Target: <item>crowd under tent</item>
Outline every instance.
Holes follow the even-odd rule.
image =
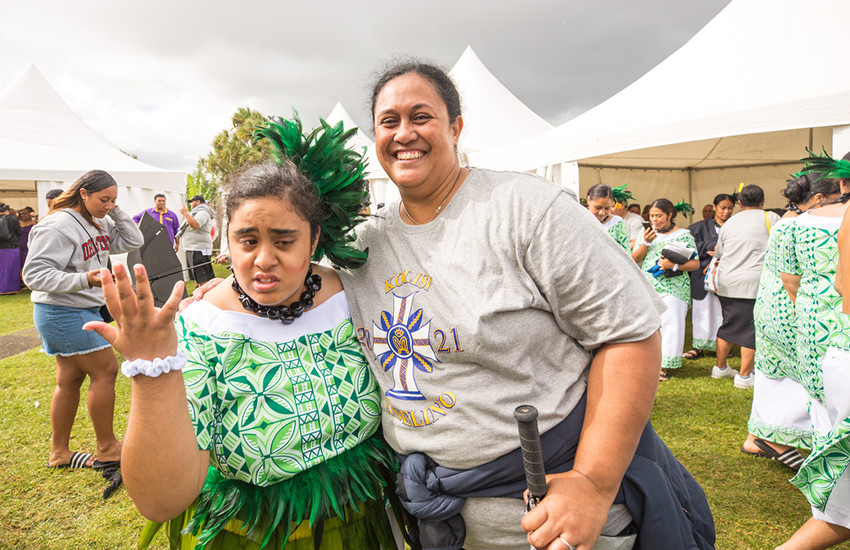
[[[30,65],[0,92],[0,200],[16,208],[31,206],[41,215],[46,215],[45,193],[52,189],[66,189],[84,173],[95,168],[109,172],[119,184],[118,205],[131,215],[154,205],[154,194],[161,193],[165,195],[169,207],[174,210],[184,203],[186,172],[159,169],[134,159],[100,137],[67,105],[34,65]]]
[[[594,183],[626,184],[642,204],[659,197],[688,200],[698,211],[718,193],[733,191],[742,182],[764,187],[767,207],[782,207],[785,202],[779,193],[789,175],[799,170],[807,147],[819,152],[822,147],[840,157],[850,149],[850,76],[844,67],[846,23],[850,18],[850,3],[845,0],[734,0],[686,44],[638,80],[598,106],[548,132],[516,145],[470,154],[470,164],[501,169],[544,172],[565,162],[578,161],[581,194]]]

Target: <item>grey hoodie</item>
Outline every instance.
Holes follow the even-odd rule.
[[[79,213],[71,209],[64,209],[47,216],[32,228],[29,238],[29,252],[23,270],[23,280],[32,291],[31,302],[79,308],[99,307],[104,304],[101,288],[89,286],[85,273],[107,266],[109,254],[122,253],[137,249],[144,243],[143,235],[130,216],[115,206],[105,218],[97,220],[102,229],[101,233]]]

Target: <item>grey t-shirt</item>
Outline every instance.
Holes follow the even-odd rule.
[[[188,226],[183,236],[182,243],[185,250],[211,250],[213,245],[213,240],[211,235],[211,231],[213,222],[212,211],[206,204],[200,204],[189,213],[200,224],[197,229]]]
[[[543,433],[565,418],[583,394],[592,351],[602,344],[638,341],[658,331],[663,305],[633,261],[587,210],[553,183],[531,175],[474,169],[440,215],[427,225],[413,226],[400,221],[398,200],[384,208],[358,230],[358,245],[370,248],[365,267],[341,273],[356,330],[382,391],[384,437],[400,453],[423,452],[447,468],[473,468],[519,447],[513,409],[522,404],[533,404],[539,411],[539,428]],[[509,499],[471,499],[464,510],[472,548],[479,534],[488,532],[487,518],[474,516],[489,509],[484,502],[505,501],[506,531],[516,541],[524,538]],[[494,534],[481,547],[499,548],[507,535]]]
[[[780,218],[775,213],[757,209],[742,211],[732,216],[719,230],[715,256],[718,261],[716,276],[717,295],[730,298],[756,299],[769,235],[769,228],[775,225]]]
[[[443,212],[431,223],[415,227],[401,222],[396,201],[358,229],[359,244],[370,249],[365,267],[342,273],[356,329],[384,393],[384,435],[399,453],[425,452],[441,465],[454,468],[471,468],[509,452],[518,446],[513,408],[528,403],[538,407],[541,433],[565,419],[583,393],[592,351],[602,344],[642,340],[660,328],[659,314],[664,308],[630,257],[608,235],[595,218],[551,182],[525,174],[473,170]]]

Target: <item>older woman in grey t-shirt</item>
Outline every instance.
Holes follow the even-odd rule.
[[[717,291],[723,315],[723,322],[717,332],[717,362],[712,371],[712,378],[734,378],[734,386],[740,388],[753,388],[754,381],[755,332],[753,314],[770,229],[780,219],[778,215],[763,210],[764,192],[758,185],[746,185],[739,193],[741,211],[729,219],[720,229],[715,255],[718,262],[716,279]],[[741,349],[741,365],[739,374],[726,364],[732,345],[739,345]]]

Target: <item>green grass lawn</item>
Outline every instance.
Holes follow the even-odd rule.
[[[105,502],[99,498],[107,483],[92,471],[53,471],[46,467],[50,433],[49,406],[54,384],[54,361],[35,350],[0,361],[0,392],[6,397],[0,401],[0,502],[0,548],[34,550],[57,549],[134,549],[144,521],[136,512],[123,487]],[[704,487],[712,508],[718,534],[717,549],[770,549],[791,535],[810,515],[807,503],[798,490],[788,482],[790,471],[776,462],[745,456],[738,451],[746,435],[752,391],[734,389],[731,380],[712,380],[709,375],[714,358],[686,361],[684,368],[672,372],[670,380],[660,385],[652,417],[656,429],[680,460]],[[72,449],[94,450],[95,440],[83,399],[72,436]],[[120,375],[117,383],[116,432],[123,434],[129,406],[129,381]],[[8,315],[4,295],[0,301],[6,318],[5,330],[10,325],[31,326],[30,311]],[[168,546],[161,535],[151,548],[163,549]],[[835,548],[850,549],[850,543]],[[731,359],[730,364],[737,367],[737,359]]]
[[[0,295],[0,309],[3,315],[3,322],[0,326],[0,336],[33,326],[32,311],[32,304],[30,300],[30,291],[26,290],[16,294]]]

